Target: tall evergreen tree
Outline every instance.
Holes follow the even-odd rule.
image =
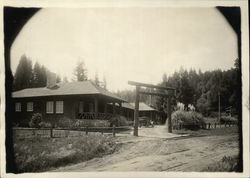
[[[40,81],[39,77],[40,79],[41,68],[40,64],[37,62],[36,62],[33,69],[33,83],[32,81],[33,85],[31,86],[35,87],[39,87],[40,86],[39,81],[40,83],[39,79]]]
[[[99,76],[98,78],[98,73],[96,71],[95,76],[94,82],[98,87],[100,85]]]
[[[58,75],[56,75],[56,83],[60,83],[61,81],[61,77],[58,73]]]
[[[16,70],[14,77],[13,89],[14,91],[32,87],[33,74],[32,69],[32,61],[25,56],[27,55],[22,55]]]
[[[37,62],[36,62],[33,69],[33,76],[32,87],[45,87],[46,85],[47,78],[46,73],[47,69],[43,66],[42,66]]]
[[[103,88],[106,89],[107,89],[107,81],[105,75],[103,78]]]
[[[74,74],[73,72],[74,78],[74,80],[79,81],[84,81],[88,80],[87,73],[87,69],[85,67],[84,61],[78,61],[76,68],[74,70]]]

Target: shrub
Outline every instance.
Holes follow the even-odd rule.
[[[60,117],[62,118],[58,118],[56,123],[55,126],[55,127],[64,128],[73,128],[74,126],[74,121],[71,119],[67,117]]]
[[[42,121],[40,124],[41,128],[51,128],[52,126],[52,124],[51,123]]]
[[[172,121],[173,125],[182,125],[182,127],[188,129],[192,130],[196,130],[202,127],[205,123],[204,119],[203,118],[202,114],[198,113],[194,111],[174,111],[176,112],[172,113]]]
[[[38,113],[35,113],[32,117],[29,123],[29,125],[30,127],[39,128],[41,127],[42,119],[42,114]]]
[[[82,120],[77,119],[76,121],[75,119],[74,126],[75,128],[82,127],[87,127],[85,126],[92,127],[108,127],[110,125],[109,121],[105,120],[97,120],[81,119]]]
[[[44,119],[44,124],[43,124],[45,127],[50,126],[54,128],[74,128],[74,124],[75,122],[74,120],[67,117],[64,117],[50,118],[49,117]]]
[[[210,165],[202,171],[211,172],[237,172],[241,171],[241,169],[239,165],[239,160],[237,156],[232,157],[228,156],[224,156],[221,161],[218,162],[214,164],[214,163]]]
[[[221,123],[223,124],[228,123],[237,124],[238,122],[238,120],[234,117],[226,116],[222,116],[221,119]]]
[[[211,112],[209,115],[209,117],[216,118],[218,117],[218,112]]]
[[[126,117],[118,115],[116,115],[112,117],[109,122],[110,122],[110,126],[116,125],[117,126],[128,126],[129,124],[129,123],[126,118]]]

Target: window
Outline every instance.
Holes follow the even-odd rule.
[[[56,101],[56,113],[63,113],[63,101]]]
[[[22,103],[18,102],[16,103],[15,104],[15,111],[17,112],[21,112],[21,104]]]
[[[28,112],[32,112],[33,110],[33,102],[28,102],[27,105],[27,110]]]
[[[46,104],[46,113],[54,113],[54,108],[53,101],[47,101]]]

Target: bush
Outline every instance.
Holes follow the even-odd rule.
[[[218,112],[211,112],[209,115],[209,117],[216,118],[218,118]]]
[[[39,128],[41,127],[42,119],[42,114],[38,113],[35,113],[32,117],[29,123],[29,125],[30,127]]]
[[[75,122],[74,120],[67,117],[66,117],[62,116],[64,117],[51,118],[49,117],[44,119],[44,121],[43,126],[46,127],[50,127],[48,126],[55,128],[74,128],[74,124]]]
[[[203,118],[202,114],[198,113],[194,111],[174,111],[176,112],[172,113],[172,121],[173,125],[182,125],[182,128],[193,130],[196,130],[202,127],[205,123],[204,119]]]
[[[211,172],[240,172],[241,170],[240,166],[239,165],[239,160],[237,156],[232,157],[228,156],[224,156],[221,161],[218,162],[214,164],[214,163],[210,165],[202,171]]]
[[[82,120],[78,119],[76,121],[75,119],[74,126],[76,128],[89,126],[87,127],[108,127],[110,125],[109,121],[105,120],[97,120],[81,119]]]
[[[129,123],[126,118],[126,117],[118,115],[114,116],[110,119],[110,126],[116,125],[117,126],[128,126],[129,124]]]
[[[234,117],[226,116],[222,116],[221,119],[221,124],[229,123],[233,124],[237,124],[238,122],[238,120]]]

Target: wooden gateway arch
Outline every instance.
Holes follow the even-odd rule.
[[[171,133],[172,133],[171,113],[171,99],[174,98],[175,100],[176,96],[176,89],[171,87],[166,87],[148,84],[131,81],[128,81],[128,84],[136,86],[135,104],[134,117],[134,136],[138,136],[138,125],[139,121],[138,117],[139,113],[139,106],[140,94],[144,94],[149,95],[159,96],[163,97],[167,99],[167,106],[168,124],[168,132]],[[140,87],[149,88],[151,89],[151,91],[149,92],[139,90],[142,88]],[[157,91],[152,91],[152,90],[157,89],[159,90]]]

